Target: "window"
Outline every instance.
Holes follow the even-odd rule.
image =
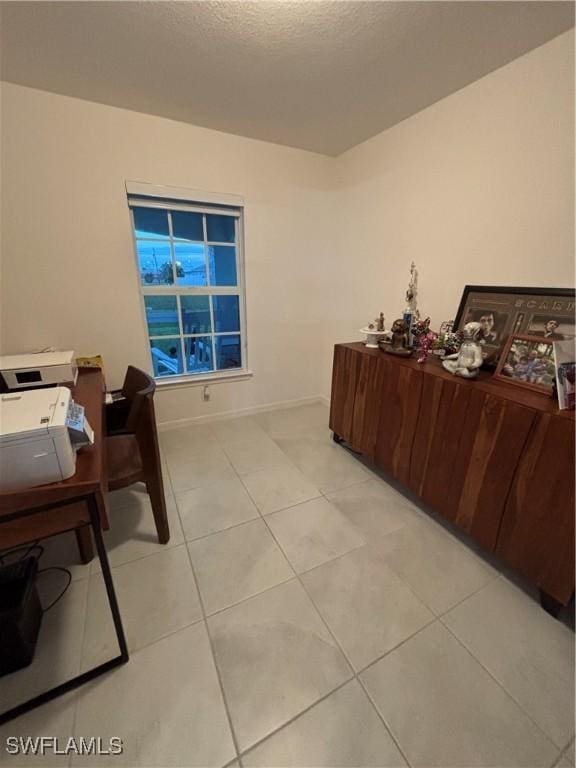
[[[154,376],[161,379],[205,376],[214,377],[244,370],[246,366],[243,278],[242,213],[240,208],[171,201],[160,201],[129,195],[137,265]]]

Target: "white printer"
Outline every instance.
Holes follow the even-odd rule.
[[[0,356],[0,391],[9,391],[21,389],[29,389],[71,383],[75,383],[77,378],[77,368],[72,350],[67,350],[3,356]]]
[[[0,396],[0,491],[14,490],[67,479],[75,473],[76,461],[76,447],[93,442],[93,433],[84,415],[82,406],[76,405],[72,399],[70,389],[62,386],[7,393]]]

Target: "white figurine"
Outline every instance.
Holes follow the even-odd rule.
[[[442,362],[443,367],[454,375],[469,378],[475,378],[483,361],[481,347],[477,340],[478,335],[481,329],[480,323],[476,322],[470,322],[465,325],[463,329],[464,339],[458,352],[445,357]]]
[[[379,317],[375,319],[374,323],[371,323],[359,331],[365,334],[367,338],[365,344],[367,348],[375,349],[379,349],[379,340],[385,336],[388,332],[385,331],[384,321],[385,319],[383,313],[380,313]]]
[[[406,292],[406,308],[405,312],[410,312],[414,316],[417,311],[417,291],[418,273],[414,262],[412,261],[410,271],[410,280],[408,288]]]

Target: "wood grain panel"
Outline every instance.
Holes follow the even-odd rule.
[[[423,378],[420,370],[400,365],[393,361],[383,360],[380,365],[381,371],[378,382],[381,403],[375,449],[375,463],[401,482],[407,484],[409,480],[413,444],[419,413]]]
[[[454,518],[454,495],[459,496],[462,480],[457,474],[457,462],[460,455],[464,423],[468,413],[472,389],[469,382],[463,384],[453,378],[444,379],[426,374],[423,385],[422,408],[430,412],[425,418],[430,427],[426,436],[427,450],[423,465],[420,469],[420,485],[418,491],[423,500],[435,509],[450,518]]]
[[[381,408],[386,406],[382,399],[383,383],[389,377],[385,370],[385,363],[383,359],[376,359],[363,355],[360,362],[354,409],[352,428],[351,446],[373,459],[378,431],[378,426]]]
[[[453,481],[454,489],[461,488],[457,504],[454,496],[450,498],[450,517],[454,511],[453,519],[458,526],[469,533],[484,547],[490,551],[494,550],[508,494],[535,417],[535,412],[514,403],[474,390],[471,394],[468,416],[464,423],[465,440],[461,441],[458,460]]]
[[[566,604],[574,590],[574,459],[574,425],[571,420],[544,413],[536,415],[534,427],[520,461],[506,506],[496,548],[497,554],[518,572],[560,602]]]
[[[352,440],[352,430],[354,411],[354,404],[361,357],[359,352],[345,345],[335,345],[334,352],[331,400],[329,427],[332,431],[348,442]]]
[[[442,382],[439,378],[428,381],[424,378],[422,382],[417,430],[414,437],[408,481],[408,485],[417,495],[421,496],[427,469],[431,455],[439,404],[442,391]]]

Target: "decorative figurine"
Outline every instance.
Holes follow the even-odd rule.
[[[384,324],[385,319],[383,313],[381,312],[378,318],[374,320],[374,322],[361,329],[360,332],[366,334],[366,340],[365,344],[367,348],[378,349],[379,347],[378,341],[386,335]]]
[[[469,378],[474,378],[483,362],[481,347],[477,339],[481,329],[480,323],[476,322],[470,322],[465,325],[463,331],[463,340],[460,348],[458,352],[454,354],[446,356],[442,362],[443,367],[454,375]]]
[[[454,331],[454,321],[444,321],[441,324],[436,343],[433,346],[433,353],[438,356],[443,357],[456,353],[459,349],[462,341],[463,334],[461,330]]]
[[[419,320],[419,313],[417,307],[417,290],[418,272],[413,261],[410,268],[410,279],[406,295],[406,308],[403,313],[403,318],[408,326],[408,332],[409,344],[412,345],[414,340],[412,330],[415,322]]]
[[[428,355],[437,339],[437,334],[430,330],[430,319],[429,317],[424,320],[418,320],[414,323],[412,333],[418,340],[418,354],[417,363],[423,363],[427,360]]]
[[[454,320],[444,321],[440,324],[439,335],[442,336],[447,334],[453,331],[454,327]]]
[[[448,355],[456,353],[460,348],[462,341],[463,335],[461,331],[448,331],[441,337],[442,349]]]
[[[382,342],[381,345],[385,352],[399,356],[403,356],[407,357],[413,354],[409,344],[408,325],[404,319],[398,319],[394,321],[391,330],[391,337],[389,341]]]

